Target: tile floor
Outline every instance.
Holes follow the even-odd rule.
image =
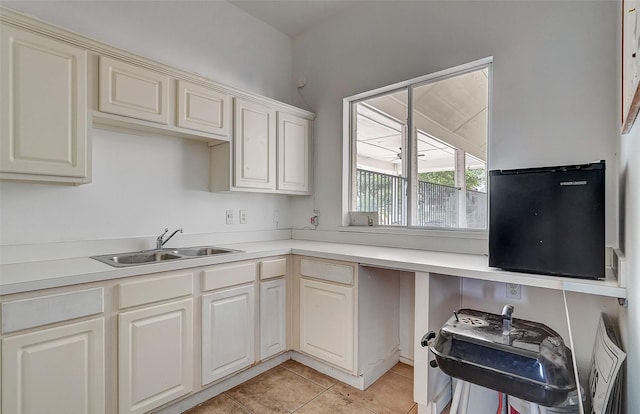
[[[260,414],[283,413],[310,414],[417,414],[417,407],[413,400],[413,367],[399,363],[366,390],[362,391],[340,382],[292,360],[289,360],[280,365],[183,413],[186,414],[244,414],[249,413]]]

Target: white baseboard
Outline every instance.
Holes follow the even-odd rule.
[[[292,351],[291,355],[292,359],[321,373],[331,377],[356,388],[362,390],[364,389],[364,378],[360,376],[355,376],[349,373],[315,359],[304,354]]]
[[[410,366],[414,366],[414,360],[412,359],[407,358],[402,356],[399,357],[399,362]]]
[[[399,350],[398,350],[383,360],[377,361],[375,366],[371,367],[361,374],[364,382],[364,389],[368,388],[371,385],[394,366],[398,363],[399,359]]]

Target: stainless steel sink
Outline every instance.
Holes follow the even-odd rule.
[[[170,251],[179,255],[183,256],[194,257],[209,256],[223,254],[238,252],[237,250],[216,247],[206,246],[196,247],[183,248],[171,249]]]
[[[91,258],[115,267],[125,267],[148,264],[159,263],[169,261],[190,259],[239,252],[238,250],[209,246],[197,246],[199,247],[174,248],[136,252],[131,252],[96,256],[92,256]]]

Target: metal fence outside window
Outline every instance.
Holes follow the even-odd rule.
[[[358,169],[356,180],[356,211],[378,211],[379,225],[406,225],[405,186],[406,188],[406,179],[402,177],[362,170]]]
[[[407,180],[402,177],[358,169],[356,173],[356,211],[378,211],[379,225],[396,225],[403,226],[407,224],[407,215],[406,200],[404,196]],[[417,221],[416,226],[429,227],[443,227],[454,228],[459,227],[459,188],[422,181],[418,181],[418,198]],[[486,228],[487,204],[486,193],[467,190],[466,195],[466,215],[468,228]]]

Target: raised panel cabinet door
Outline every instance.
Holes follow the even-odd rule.
[[[260,283],[260,359],[263,360],[286,350],[286,280],[281,278]]]
[[[310,179],[311,141],[310,127],[311,121],[294,115],[282,112],[278,112],[278,137],[277,141],[278,155],[278,170],[277,189],[282,191],[308,193],[310,189],[309,185]]]
[[[234,112],[234,176],[234,186],[241,188],[268,189],[275,189],[276,171],[276,111],[260,104],[239,99],[235,99]]]
[[[81,182],[88,177],[87,86],[87,52],[71,45],[43,36],[4,25],[0,25],[0,46],[2,58],[0,62],[0,128],[1,134],[0,169],[2,173],[26,174],[67,177],[60,181]]]
[[[228,138],[229,133],[230,111],[230,95],[206,87],[194,84],[187,81],[179,80],[177,83],[177,91],[178,99],[176,124],[180,127],[213,134]]]
[[[119,413],[144,413],[193,391],[193,299],[186,299],[181,301],[158,305],[122,313],[118,317],[118,367]]]
[[[104,318],[99,318],[6,338],[2,339],[2,412],[16,414],[90,414],[105,413],[105,379]]]
[[[202,386],[255,363],[254,346],[254,284],[222,290],[202,296]]]
[[[354,370],[354,300],[352,287],[336,285],[309,280],[302,278],[300,282],[300,350],[324,361],[350,371]]]
[[[167,125],[169,121],[169,100],[168,96],[170,79],[166,75],[144,68],[109,58],[104,56],[100,56],[99,63],[99,110],[105,112]]]

